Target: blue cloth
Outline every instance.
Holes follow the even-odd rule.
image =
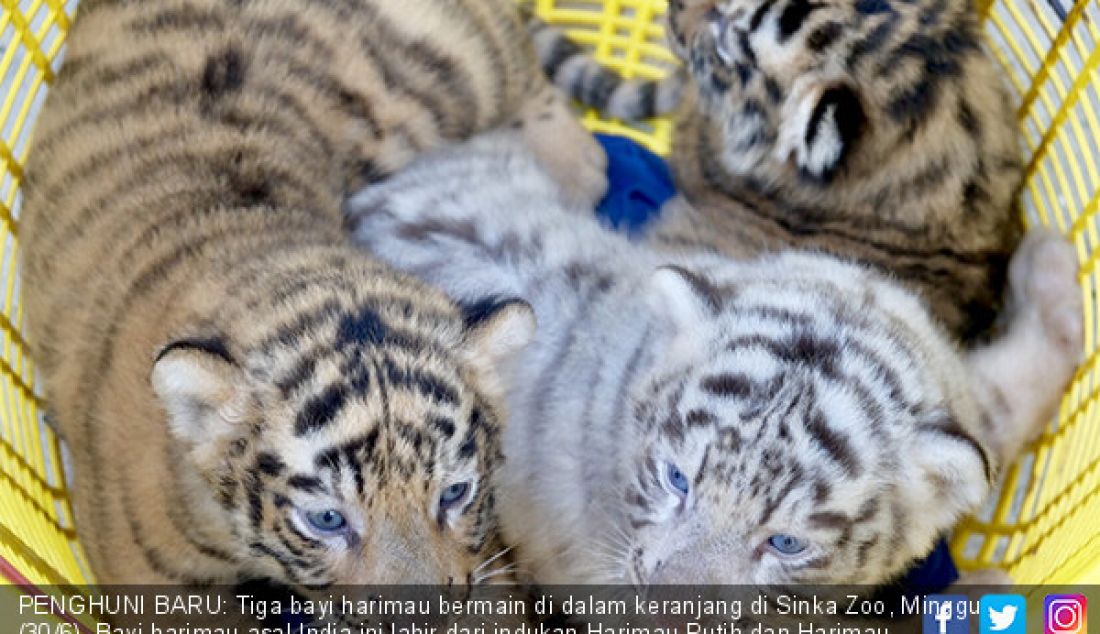
[[[609,192],[597,209],[597,214],[608,221],[612,227],[630,233],[636,233],[648,222],[657,216],[662,205],[676,194],[670,170],[660,157],[627,138],[607,135],[596,135],[607,153],[609,161],[608,172]],[[898,583],[901,590],[914,589],[929,592],[939,591],[957,580],[959,575],[945,540],[941,539],[928,557],[914,566]]]
[[[612,227],[630,233],[636,233],[659,212],[662,205],[676,194],[671,172],[662,158],[627,138],[607,135],[595,135],[605,150],[609,160],[608,168],[609,192],[597,209],[598,215],[608,221]]]

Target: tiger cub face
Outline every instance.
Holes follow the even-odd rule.
[[[503,420],[494,386],[494,366],[522,347],[534,332],[533,314],[525,304],[506,304],[457,326],[445,321],[431,329],[382,317],[369,305],[324,315],[338,317],[309,334],[314,347],[294,345],[295,327],[282,330],[261,345],[242,352],[218,339],[181,340],[163,349],[153,369],[153,385],[169,416],[170,429],[182,444],[182,483],[213,528],[226,536],[224,557],[237,560],[252,575],[309,591],[334,585],[478,583],[504,573],[490,478],[501,459],[499,440]]]
[[[879,173],[918,136],[939,150],[946,142],[958,153],[973,154],[965,139],[985,133],[1013,137],[1011,116],[1006,114],[998,80],[991,71],[978,43],[976,22],[968,2],[960,0],[920,0],[915,2],[886,0],[672,0],[669,15],[671,44],[694,77],[702,112],[719,125],[725,140],[723,165],[734,174],[803,187],[832,181],[841,173],[852,181]]]
[[[888,581],[930,550],[935,539],[987,495],[990,473],[988,452],[969,432],[975,423],[966,403],[952,402],[939,368],[950,359],[917,341],[925,335],[899,328],[900,316],[922,314],[915,299],[845,265],[824,263],[810,256],[785,256],[764,261],[757,278],[722,283],[694,274],[659,270],[656,310],[665,313],[674,333],[665,360],[634,397],[635,424],[646,431],[624,496],[629,542],[613,549],[624,578],[638,585],[690,584],[877,583]],[[814,289],[813,269],[833,268],[831,277],[855,282],[841,294],[832,282]],[[769,280],[804,275],[804,288],[792,292],[791,279]]]

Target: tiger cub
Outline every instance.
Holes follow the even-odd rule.
[[[502,443],[506,461],[494,479],[505,538],[517,547],[518,565],[540,583],[678,584],[875,583],[887,580],[930,551],[935,539],[986,497],[997,471],[1049,418],[1074,371],[1083,333],[1074,252],[1058,235],[1041,229],[1030,233],[1010,266],[1011,313],[1005,331],[991,343],[962,355],[914,295],[873,270],[824,255],[785,251],[743,261],[701,252],[668,253],[602,229],[596,220],[561,202],[558,191],[514,136],[496,135],[420,159],[401,173],[351,197],[347,210],[355,239],[382,259],[444,289],[462,302],[533,306],[539,326],[533,340],[502,371],[509,418]]]
[[[502,416],[495,368],[525,344],[534,326],[530,311],[517,306],[465,314],[441,293],[383,265],[348,243],[340,209],[349,182],[379,178],[425,150],[510,122],[522,128],[540,156],[578,198],[592,198],[600,187],[600,151],[541,77],[512,0],[296,2],[292,0],[83,2],[68,42],[68,54],[41,116],[29,162],[21,226],[22,268],[29,334],[51,412],[72,451],[76,526],[95,575],[101,583],[214,584],[258,577],[304,589],[336,584],[477,582],[499,571],[499,542],[490,477],[499,464]],[[588,160],[595,169],[575,173]]]
[[[686,68],[663,82],[624,82],[599,66],[561,33],[535,23],[531,27],[547,72],[574,95],[617,116],[647,117],[680,103],[671,162],[684,199],[669,205],[652,231],[653,239],[671,247],[706,245],[739,258],[789,247],[820,250],[864,262],[896,277],[925,297],[935,314],[953,334],[967,341],[985,332],[992,323],[1003,289],[1007,262],[1023,231],[1011,199],[1022,174],[1013,108],[997,68],[981,47],[977,18],[970,0],[672,0],[669,4],[669,41]]]

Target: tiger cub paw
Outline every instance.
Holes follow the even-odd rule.
[[[1017,311],[1036,311],[1045,337],[1058,350],[1075,364],[1081,358],[1083,347],[1083,314],[1082,293],[1077,281],[1078,261],[1075,248],[1059,232],[1046,228],[1038,228],[1028,231],[1009,265],[1010,304]]]
[[[526,104],[512,125],[521,131],[528,146],[543,167],[561,187],[567,204],[591,212],[607,193],[608,183],[606,174],[608,159],[602,147],[580,122],[558,89],[548,88]]]

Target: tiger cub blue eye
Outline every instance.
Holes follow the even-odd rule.
[[[451,485],[444,490],[440,495],[439,504],[440,510],[448,510],[457,505],[465,499],[470,489],[469,482],[460,482]]]
[[[341,530],[348,524],[343,514],[335,510],[330,509],[323,511],[306,513],[306,519],[313,528],[321,532],[329,533]]]
[[[794,536],[785,534],[778,534],[770,537],[768,541],[772,548],[778,552],[785,555],[794,555],[803,552],[808,546],[804,541]]]
[[[669,463],[667,467],[667,477],[669,485],[681,494],[686,495],[690,488],[690,482],[686,476],[676,465]]]

